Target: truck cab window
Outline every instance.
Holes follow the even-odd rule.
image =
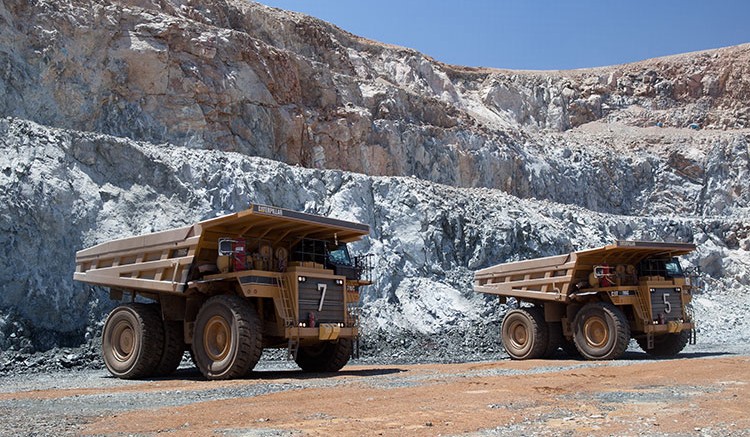
[[[291,259],[293,261],[314,262],[322,265],[325,264],[326,252],[326,243],[325,241],[310,239],[304,239],[292,248]]]
[[[671,278],[680,277],[684,277],[683,271],[677,259],[678,258],[673,258],[665,263],[666,277],[673,277]]]
[[[330,264],[348,266],[352,266],[353,264],[346,245],[344,244],[340,244],[328,252],[328,260]]]

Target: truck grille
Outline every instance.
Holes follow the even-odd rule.
[[[682,309],[681,288],[650,288],[652,314],[653,320],[663,321],[667,322],[683,318]]]
[[[307,277],[307,281],[299,283],[299,320],[305,322],[309,322],[311,313],[313,316],[316,324],[325,323],[333,323],[344,322],[345,313],[344,302],[344,289],[343,285],[339,285],[332,279],[320,279],[312,277]],[[319,312],[323,285],[326,289],[325,298],[323,302],[322,308]]]

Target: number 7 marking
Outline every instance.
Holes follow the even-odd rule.
[[[320,299],[318,311],[322,311],[324,301],[326,293],[327,288],[327,284],[323,283],[318,283],[317,286],[318,291],[321,291],[321,297]]]

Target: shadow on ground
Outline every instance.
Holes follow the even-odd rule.
[[[306,372],[299,369],[274,369],[253,371],[243,378],[239,378],[234,380],[265,380],[269,381],[283,379],[294,379],[298,380],[317,379],[336,377],[367,377],[394,374],[400,373],[406,370],[398,368],[379,368],[377,369],[371,369],[343,370],[336,372]],[[144,381],[177,380],[205,380],[200,371],[194,367],[188,368],[180,368],[171,375],[164,377],[144,379]],[[108,374],[104,378],[114,378],[112,375]]]
[[[730,356],[738,355],[736,353],[721,351],[702,352],[698,351],[692,352],[683,352],[673,357],[655,357],[640,351],[628,351],[619,359],[632,360],[660,360],[688,359],[709,357]]]

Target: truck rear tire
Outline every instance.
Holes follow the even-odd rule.
[[[237,296],[231,295],[218,295],[210,298],[201,306],[196,319],[192,345],[193,353],[197,366],[206,378],[210,380],[229,379],[242,377],[252,370],[259,360],[262,352],[262,342],[260,320],[253,306],[247,301]]]
[[[653,349],[647,349],[648,346],[646,337],[640,337],[635,340],[643,351],[652,356],[662,358],[675,356],[680,353],[689,342],[691,335],[691,330],[685,330],[678,333],[666,334],[653,337]]]
[[[603,302],[593,302],[583,306],[574,319],[574,341],[578,350],[584,358],[591,360],[611,360],[619,358],[626,351],[630,338],[630,327],[627,319],[622,311],[611,303]]]
[[[150,305],[139,303],[128,303],[116,307],[108,316],[105,323],[102,336],[102,352],[105,365],[112,375],[124,379],[132,379],[141,378],[153,375],[161,358],[163,348],[164,334],[162,321],[159,313]]]
[[[155,376],[167,376],[172,374],[179,366],[183,357],[185,348],[183,327],[183,323],[178,321],[168,321],[163,321],[164,335],[164,346],[160,361],[154,373]]]
[[[341,338],[336,341],[328,341],[309,346],[299,346],[295,360],[299,367],[306,372],[336,372],[345,366],[351,356],[352,350],[352,340],[347,338]]]
[[[513,359],[519,360],[540,358],[546,353],[549,343],[549,336],[548,327],[544,319],[543,311],[539,308],[520,308],[509,311],[504,317],[501,328],[501,339],[504,347],[509,356]]]

